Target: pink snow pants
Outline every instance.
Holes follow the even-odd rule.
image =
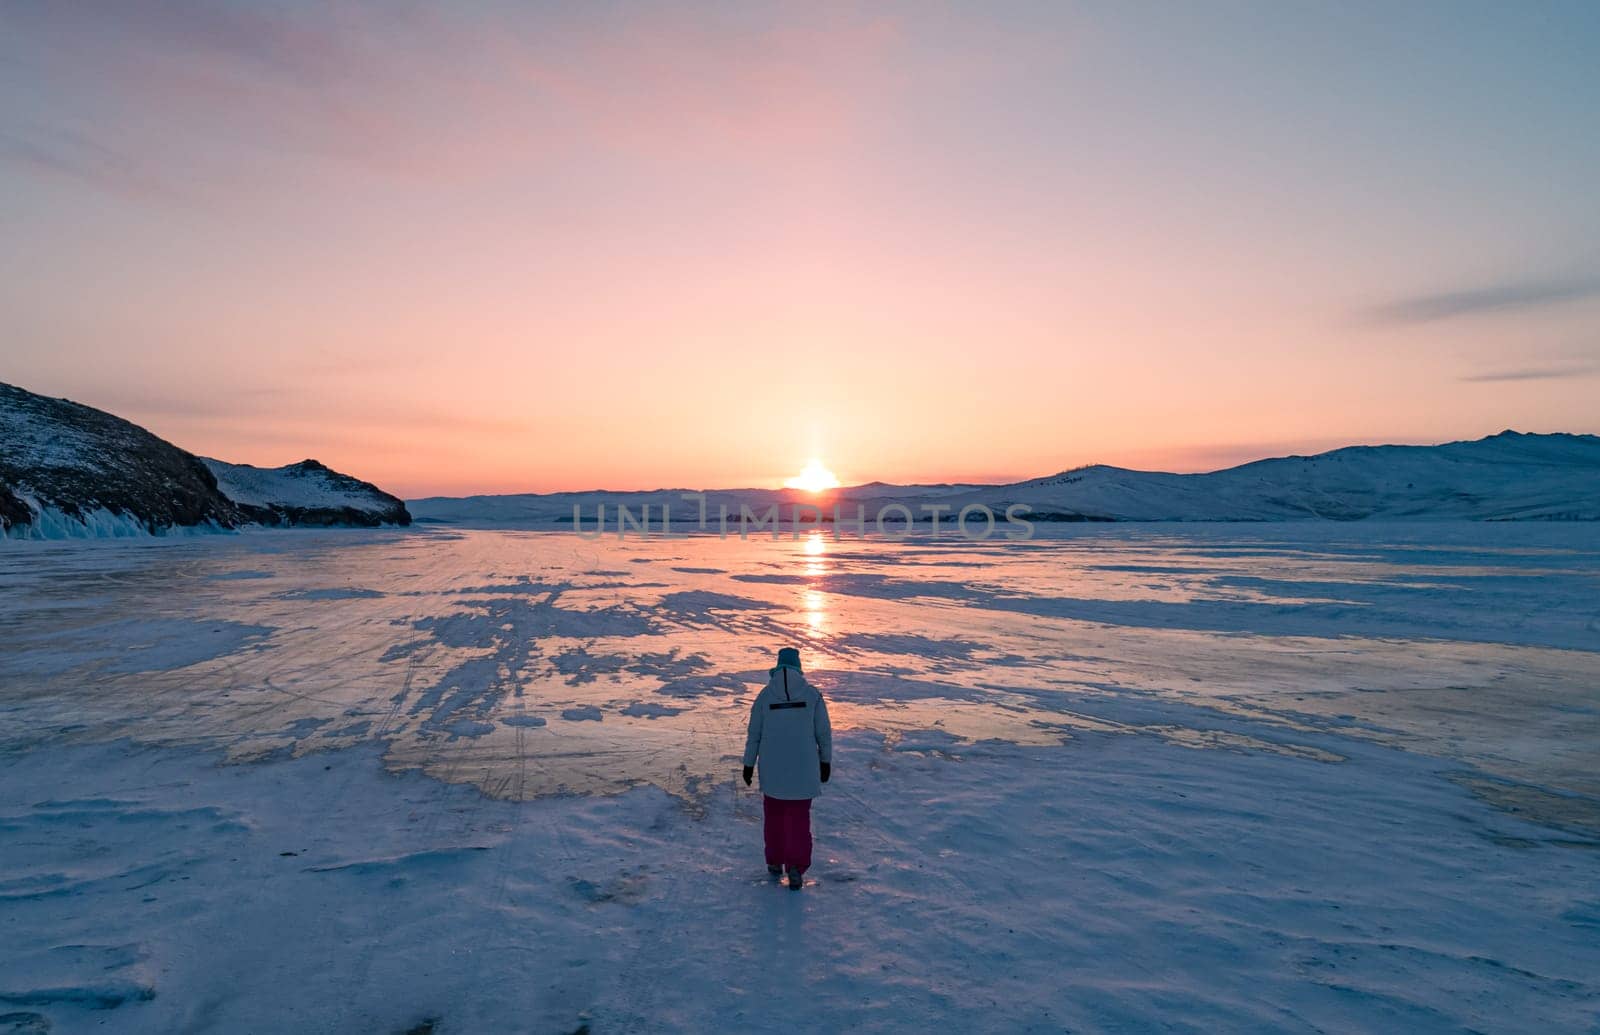
[[[803,873],[811,864],[812,842],[810,826],[811,799],[789,800],[763,796],[765,854],[767,865],[785,865],[791,873]]]

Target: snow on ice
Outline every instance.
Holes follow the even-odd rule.
[[[1436,523],[1060,527],[1033,541],[585,540],[566,534],[482,531],[258,531],[228,537],[16,544],[0,554],[0,830],[0,1023],[19,1031],[324,1030],[757,1030],[786,1015],[805,1030],[1587,1030],[1600,1012],[1600,546],[1590,525]],[[760,853],[760,799],[736,780],[743,716],[778,644],[797,642],[839,729],[833,779],[817,803],[815,885],[789,894],[767,881]]]

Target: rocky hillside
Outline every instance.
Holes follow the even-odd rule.
[[[201,459],[122,418],[75,402],[38,395],[15,386],[0,383],[0,536],[11,538],[53,538],[161,534],[183,528],[231,529],[250,523],[315,526],[409,524],[410,517],[401,501],[368,483],[330,470],[312,459],[280,469],[262,469]]]
[[[403,501],[362,480],[334,471],[313,459],[278,468],[259,468],[249,465],[237,465],[202,457],[202,462],[212,471],[223,493],[243,510],[250,520],[269,525],[325,526],[348,525],[373,527],[384,524],[408,525],[411,519]]]
[[[132,423],[105,412],[67,400],[44,397],[10,385],[0,384],[0,531],[7,535],[131,534],[154,533],[168,528],[210,524],[231,529],[246,520],[240,509],[219,490],[215,476],[199,459]]]

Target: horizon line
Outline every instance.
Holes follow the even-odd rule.
[[[598,488],[471,492],[457,495],[439,493],[401,496],[408,502],[435,500],[536,496],[543,497],[567,495],[689,493],[786,493],[815,498],[848,493],[874,486],[901,488],[970,486],[976,488],[997,488],[1057,477],[1099,467],[1141,474],[1165,474],[1184,477],[1214,474],[1273,460],[1319,457],[1346,450],[1395,448],[1422,449],[1481,442],[1506,436],[1595,438],[1600,436],[1590,432],[1522,432],[1510,427],[1471,438],[1454,438],[1441,441],[1410,441],[1354,442],[1311,453],[1279,453],[1259,456],[1225,466],[1192,471],[1167,471],[1096,462],[1080,464],[1045,473],[1007,480],[991,481],[948,480],[895,482],[877,478],[820,491],[812,491],[783,485],[773,486],[739,485],[720,487],[661,486],[649,488]]]

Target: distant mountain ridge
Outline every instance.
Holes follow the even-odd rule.
[[[1012,506],[1025,508],[1032,521],[1260,521],[1314,519],[1600,520],[1600,435],[1499,433],[1481,439],[1433,445],[1350,446],[1315,455],[1269,458],[1209,473],[1177,474],[1092,465],[1004,485],[866,483],[819,495],[791,489],[604,491],[420,499],[408,504],[373,485],[309,460],[279,468],[261,468],[196,457],[130,422],[95,408],[0,383],[0,538],[158,534],[186,528],[233,528],[252,523],[281,526],[404,525],[417,521],[468,527],[571,527],[575,505],[591,531],[597,506],[607,504],[613,532],[618,506],[627,506],[636,521],[649,506],[655,532],[669,507],[675,532],[697,528],[701,499],[712,530],[725,507],[736,531],[743,506],[762,514],[775,504],[787,522],[794,506],[819,506],[826,522],[837,505],[848,521],[861,506],[870,524],[880,509],[898,504],[925,525],[934,509],[949,522],[966,506],[983,505],[999,516]]]
[[[1429,446],[1402,445],[1350,446],[1315,455],[1262,459],[1219,471],[1196,474],[1147,472],[1097,465],[964,495],[1004,504],[1027,504],[1041,520],[1135,520],[1150,521],[1331,519],[1600,520],[1600,436],[1557,433],[1537,435],[1506,431],[1480,439]]]
[[[1263,459],[1211,473],[1177,474],[1092,465],[1010,484],[894,486],[875,481],[818,496],[796,490],[711,490],[704,493],[713,529],[721,506],[728,507],[736,524],[741,504],[761,510],[778,503],[787,521],[791,504],[821,504],[828,515],[836,504],[848,520],[863,505],[870,519],[881,508],[897,503],[928,523],[928,507],[943,507],[942,520],[951,521],[964,505],[982,504],[998,515],[1014,504],[1027,507],[1033,521],[1256,521],[1322,519],[1600,520],[1600,435],[1502,433],[1480,439],[1427,446],[1402,445],[1350,446],[1315,455]],[[676,532],[699,520],[696,502],[682,499],[683,489],[640,492],[580,492],[416,499],[408,505],[419,522],[482,527],[535,527],[571,524],[573,505],[581,506],[586,529],[592,529],[597,504],[627,505],[636,516],[647,503],[657,515],[670,505]]]
[[[369,484],[331,470],[313,460],[271,470],[201,459],[120,417],[73,401],[40,395],[0,382],[0,538],[68,538],[160,534],[194,528],[230,529],[253,523],[276,525],[347,525],[410,524],[403,502]]]

